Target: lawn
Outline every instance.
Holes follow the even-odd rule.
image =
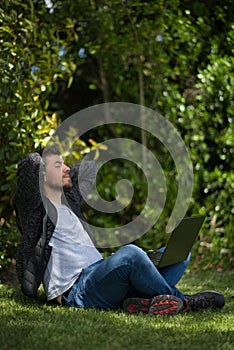
[[[234,349],[234,315],[233,311],[234,301],[234,272],[219,273],[215,271],[203,271],[198,274],[185,274],[179,285],[179,289],[188,294],[207,289],[216,289],[225,294],[226,304],[221,311],[206,311],[195,313],[186,313],[171,317],[151,317],[147,315],[127,315],[119,311],[111,311],[107,312],[94,310],[72,309],[61,307],[47,306],[43,290],[39,294],[39,301],[31,300],[23,296],[18,285],[11,286],[2,284],[0,286],[0,350],[10,349],[15,350],[21,349],[50,350],[90,349],[117,350],[123,349],[132,350],[150,349],[171,350],[198,350],[202,349],[207,350],[229,350]]]

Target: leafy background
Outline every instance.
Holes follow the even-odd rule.
[[[234,203],[233,140],[233,42],[234,36],[233,1],[179,1],[152,1],[93,1],[69,0],[57,1],[27,0],[23,3],[13,0],[4,0],[0,12],[0,36],[1,40],[0,71],[0,143],[0,193],[0,263],[3,268],[14,258],[19,238],[12,206],[12,198],[15,190],[17,162],[27,154],[43,147],[59,124],[73,113],[95,104],[118,101],[136,103],[156,110],[173,124],[180,133],[190,153],[194,169],[194,189],[187,215],[206,214],[207,218],[193,249],[192,269],[213,268],[221,271],[233,268],[234,235],[233,226]],[[101,152],[98,143],[111,137],[129,137],[143,144],[156,155],[166,175],[168,189],[167,202],[161,217],[154,227],[136,243],[147,249],[158,247],[165,242],[164,227],[173,207],[176,190],[176,172],[167,150],[149,134],[121,125],[113,125],[105,128],[100,127],[87,134],[78,142],[75,157],[78,162],[88,151]],[[141,171],[129,161],[111,162],[101,169],[98,190],[107,201],[115,198],[115,183],[120,178],[128,178],[134,185],[134,202],[123,211],[113,216],[97,213],[86,205],[84,209],[92,224],[105,227],[127,223],[140,211],[147,194],[147,185]]]

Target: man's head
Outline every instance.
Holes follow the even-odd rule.
[[[59,148],[55,145],[50,146],[46,147],[42,155],[42,158],[44,162],[44,189],[61,191],[63,187],[64,188],[68,188],[72,187],[71,179],[69,174],[70,168],[64,164]]]

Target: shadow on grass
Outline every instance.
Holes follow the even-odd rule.
[[[219,324],[222,317],[221,313],[210,313],[201,319],[201,315],[180,315],[176,317],[166,318],[154,318],[142,315],[136,316],[127,316],[121,313],[111,312],[100,312],[93,310],[76,310],[57,308],[20,308],[13,314],[1,317],[1,321],[4,325],[4,334],[0,337],[4,342],[0,349],[56,349],[60,350],[79,349],[158,349],[197,349],[231,349],[234,339],[233,331],[220,329]]]
[[[57,350],[90,349],[117,350],[121,349],[136,350],[144,349],[177,350],[222,349],[229,350],[233,349],[234,337],[234,323],[233,308],[234,304],[233,293],[233,283],[234,271],[223,275],[213,272],[196,275],[185,275],[180,284],[183,289],[187,291],[191,290],[196,291],[207,288],[218,289],[226,295],[226,305],[220,312],[209,311],[196,313],[182,314],[172,317],[150,317],[146,315],[127,315],[118,311],[104,311],[77,309],[55,306],[48,306],[44,293],[40,288],[38,300],[30,299],[21,293],[19,285],[13,286],[0,285],[1,310],[0,345],[1,350],[15,349]]]

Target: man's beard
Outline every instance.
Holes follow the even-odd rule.
[[[73,187],[72,182],[65,184],[62,188],[66,190],[67,189],[69,189]]]
[[[61,184],[57,184],[49,181],[48,183],[47,181],[47,187],[56,192],[61,192],[62,194],[63,190],[65,190],[69,189],[73,187],[72,181],[67,182],[63,185]]]

